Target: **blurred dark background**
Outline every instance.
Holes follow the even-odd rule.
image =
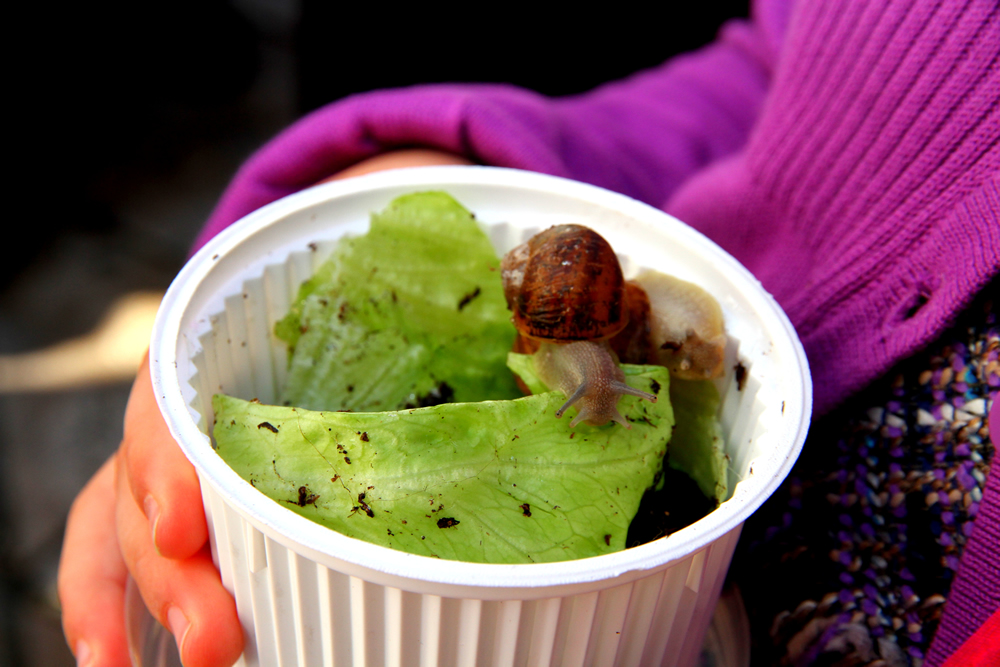
[[[174,0],[170,2],[27,3],[8,11],[8,151],[8,244],[0,270],[0,358],[35,352],[91,332],[115,301],[134,292],[162,293],[185,260],[192,240],[237,166],[256,148],[303,113],[343,96],[378,88],[444,81],[506,81],[550,95],[573,95],[711,42],[724,20],[747,15],[747,0],[702,3],[679,10],[667,2],[638,14],[633,10],[551,18],[499,6],[426,9],[350,8],[317,0]],[[0,376],[0,591],[0,665],[62,666],[74,664],[60,632],[55,576],[66,513],[75,494],[117,445],[130,381],[122,377],[29,389]]]

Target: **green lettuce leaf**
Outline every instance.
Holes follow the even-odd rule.
[[[665,367],[625,367],[629,384],[663,396],[656,404],[626,396],[618,406],[633,427],[629,431],[618,425],[569,427],[569,417],[555,418],[554,413],[565,400],[559,392],[547,392],[515,400],[456,403],[388,413],[317,412],[296,408],[269,406],[220,395],[214,398],[217,452],[240,475],[269,497],[298,513],[346,535],[399,550],[439,558],[488,563],[548,562],[588,557],[624,549],[627,530],[644,492],[659,475],[674,421],[668,396],[669,376]],[[521,360],[519,374],[534,382],[530,367]]]
[[[514,336],[499,277],[499,260],[492,245],[471,214],[444,192],[422,192],[399,197],[384,211],[374,214],[367,235],[342,240],[328,261],[302,287],[288,315],[275,326],[276,334],[290,345],[289,374],[279,402],[315,410],[381,411],[430,405],[451,400],[462,402],[519,397],[520,393],[504,364]]]
[[[729,460],[724,450],[724,438],[718,418],[720,399],[718,392],[711,381],[680,380],[672,377],[669,394],[676,418],[676,427],[671,442],[668,465],[685,473],[693,479],[707,498],[714,498],[720,503],[728,499],[728,484],[727,471]]]

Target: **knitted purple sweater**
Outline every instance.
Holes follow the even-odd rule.
[[[824,412],[933,340],[1000,268],[1000,11],[990,0],[830,0],[823,2],[760,0],[750,21],[727,24],[715,44],[652,70],[573,98],[551,99],[507,86],[448,85],[371,93],[328,106],[297,122],[248,161],[227,190],[201,237],[201,243],[244,214],[391,147],[425,146],[449,151],[486,164],[534,170],[590,182],[659,206],[707,234],[746,265],[783,306],[803,341],[812,369],[817,411]],[[1000,475],[994,471],[930,658],[934,665],[961,643],[1000,603]]]

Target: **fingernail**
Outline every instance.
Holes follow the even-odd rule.
[[[177,644],[179,655],[183,656],[183,644],[190,626],[189,621],[180,609],[176,606],[172,606],[168,609],[167,616],[168,624]]]
[[[159,517],[159,507],[152,495],[147,495],[143,502],[145,514],[151,526],[151,538],[154,546],[159,554],[156,533]]]
[[[75,649],[75,656],[78,667],[85,667],[89,664],[91,657],[91,650],[89,644],[83,640],[79,640],[76,644]]]

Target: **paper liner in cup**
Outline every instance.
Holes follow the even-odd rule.
[[[152,336],[151,363],[155,393],[173,435],[198,471],[215,560],[225,585],[234,595],[247,642],[241,665],[401,665],[689,666],[695,664],[743,522],[773,491],[791,468],[804,440],[811,410],[811,387],[804,353],[789,322],[775,302],[740,264],[700,234],[662,212],[618,194],[579,183],[533,173],[483,167],[437,167],[386,172],[316,187],[268,205],[223,231],[190,261],[167,293]],[[447,561],[403,553],[346,537],[311,522],[263,496],[228,467],[211,449],[211,395],[220,392],[273,403],[285,376],[286,349],[273,335],[273,324],[286,313],[301,282],[310,276],[344,234],[364,234],[370,216],[401,194],[443,189],[472,211],[501,253],[552,224],[575,223],[590,226],[607,238],[619,254],[627,277],[645,266],[700,284],[721,302],[729,338],[726,375],[717,384],[723,399],[719,416],[726,438],[730,497],[708,516],[668,537],[618,553],[561,563],[494,565]],[[741,364],[745,379],[737,383],[732,369]]]

